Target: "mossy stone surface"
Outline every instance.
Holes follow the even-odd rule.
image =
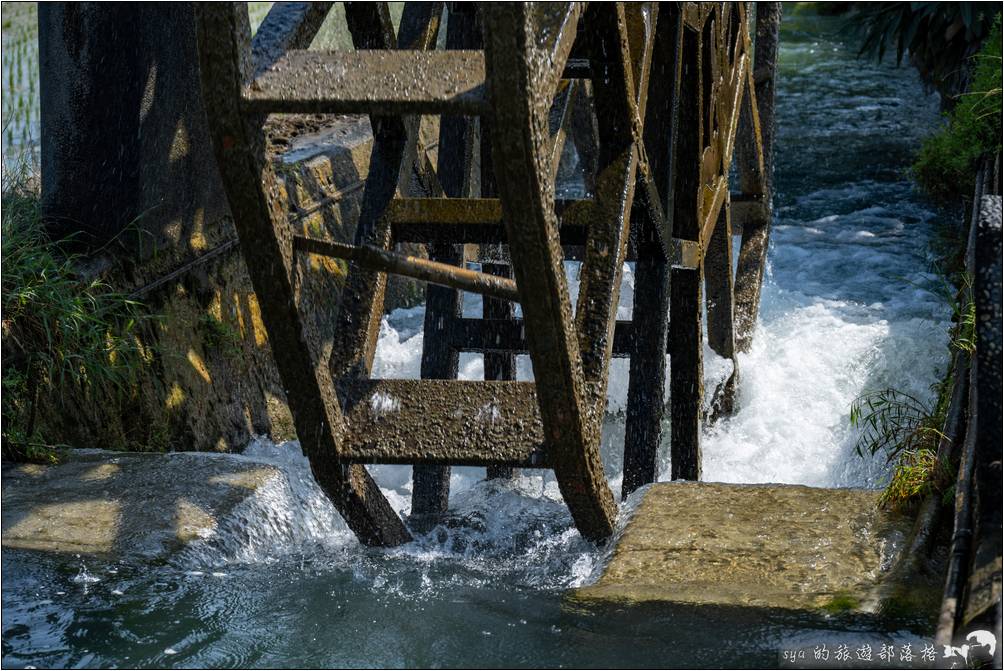
[[[881,611],[879,587],[898,558],[911,531],[912,519],[878,507],[878,492],[858,489],[824,489],[786,485],[745,485],[675,482],[650,485],[615,543],[601,576],[595,583],[572,591],[567,600],[583,605],[607,603],[625,605],[659,602],[681,604],[736,606],[836,614]]]

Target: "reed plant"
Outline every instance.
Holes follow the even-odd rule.
[[[87,403],[102,394],[123,393],[132,383],[139,368],[150,363],[152,353],[138,339],[140,326],[151,318],[141,303],[115,291],[99,277],[88,276],[85,257],[71,250],[71,239],[51,240],[41,221],[38,195],[26,165],[2,173],[2,317],[2,452],[7,459],[51,462],[57,460],[62,446],[47,431],[40,420],[42,404]]]

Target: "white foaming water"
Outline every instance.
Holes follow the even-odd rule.
[[[559,588],[582,584],[593,574],[601,559],[593,545],[583,540],[573,526],[552,473],[529,472],[508,482],[483,480],[483,469],[454,469],[451,481],[451,514],[448,520],[409,544],[383,552],[384,561],[377,561],[364,550],[311,476],[308,462],[295,441],[279,444],[260,437],[248,445],[244,455],[232,457],[273,466],[280,472],[234,509],[211,535],[190,545],[173,561],[191,576],[205,576],[212,566],[265,563],[298,558],[322,559],[327,569],[342,569],[353,573],[357,579],[377,590],[388,585],[387,561],[403,562],[426,577],[421,583],[419,593],[432,593],[443,581],[442,575],[434,581],[426,575],[444,561],[465,567],[463,582],[470,584],[487,583],[504,574],[516,585]],[[405,517],[410,511],[411,467],[385,465],[370,468],[395,511]]]
[[[738,356],[739,388],[736,414],[706,429],[704,437],[704,479],[714,481],[876,487],[889,471],[882,456],[865,460],[852,453],[856,434],[849,425],[848,410],[853,399],[865,390],[894,386],[924,397],[939,365],[943,365],[949,313],[928,289],[932,278],[917,269],[917,255],[901,254],[903,224],[882,209],[873,207],[805,222],[783,222],[775,227],[773,257],[764,286],[760,319],[751,352]],[[448,559],[488,571],[516,570],[524,583],[553,582],[558,575],[564,585],[581,583],[602,563],[594,549],[575,532],[552,471],[525,471],[511,482],[484,480],[483,468],[452,468],[450,521],[388,556],[425,563]],[[323,550],[329,561],[348,567],[358,559],[359,544],[310,475],[309,464],[295,442],[276,445],[264,438],[251,443],[242,457],[275,465],[283,472],[240,506],[213,536],[185,552],[186,563],[257,562]],[[376,378],[418,378],[420,368],[424,313],[421,307],[394,312],[382,321],[373,373]],[[610,374],[607,423],[602,450],[612,490],[619,493],[624,411],[628,384],[628,360],[614,360]],[[380,465],[368,467],[393,507],[402,517],[410,513],[411,466]],[[707,403],[715,386],[733,372],[732,362],[717,356],[704,344]],[[468,353],[461,356],[460,379],[483,379],[482,357]],[[629,266],[625,275],[618,318],[630,318],[634,278]],[[375,398],[374,410],[386,414],[399,410],[396,398]],[[669,479],[668,434],[660,462],[661,479]],[[533,379],[528,357],[520,357],[518,378]],[[578,289],[576,265],[568,264],[567,275],[573,297]],[[467,315],[480,312],[480,301],[468,295],[464,303]],[[487,422],[498,409],[484,408]]]
[[[950,309],[935,293],[935,279],[926,271],[926,236],[917,234],[934,214],[912,203],[909,184],[879,186],[866,181],[828,190],[823,199],[816,192],[780,212],[781,220],[774,230],[771,270],[764,286],[760,319],[751,352],[738,358],[740,375],[738,413],[708,430],[704,442],[705,479],[733,482],[775,482],[825,486],[880,487],[889,472],[883,455],[863,459],[853,452],[858,433],[850,426],[848,409],[855,398],[864,392],[892,386],[928,400],[933,397],[930,387],[946,363]],[[877,190],[887,199],[883,204],[841,212],[848,202],[862,201]],[[796,219],[803,210],[816,213],[829,207],[837,212],[803,222]],[[906,218],[911,219],[912,231],[904,230]]]
[[[220,521],[220,526],[209,536],[188,546],[179,556],[180,564],[186,567],[200,567],[215,566],[230,562],[251,563],[266,561],[317,550],[337,554],[355,543],[355,538],[312,476],[308,460],[301,452],[297,442],[276,444],[266,438],[257,438],[248,445],[243,455],[234,458],[275,466],[280,474],[268,480]],[[203,575],[203,571],[189,571],[193,575]]]

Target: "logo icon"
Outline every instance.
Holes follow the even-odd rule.
[[[985,630],[977,630],[968,634],[963,645],[956,647],[948,645],[943,646],[943,659],[950,659],[958,656],[965,662],[969,661],[970,652],[975,653],[974,657],[993,659],[997,645],[997,640],[994,634]]]

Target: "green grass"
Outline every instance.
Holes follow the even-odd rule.
[[[2,174],[2,352],[2,450],[5,458],[40,461],[54,461],[61,446],[46,430],[42,417],[45,404],[85,403],[99,395],[126,393],[138,370],[151,361],[152,353],[142,345],[137,335],[142,324],[151,318],[141,304],[113,290],[100,279],[81,274],[81,257],[68,250],[67,241],[49,240],[40,221],[38,197],[26,166]]]
[[[953,110],[946,115],[946,124],[942,129],[924,141],[913,167],[915,177],[925,192],[935,200],[952,201],[960,197],[969,197],[974,191],[976,175],[981,157],[1001,149],[1002,88],[1001,71],[1001,18],[998,14],[990,34],[975,57],[973,65],[973,78],[967,93],[962,94]]]
[[[950,487],[953,477],[951,465],[938,459],[936,449],[922,448],[915,450],[906,450],[901,452],[889,483],[880,495],[879,504],[894,508],[906,505],[930,494],[945,492]]]
[[[954,464],[938,459],[937,454],[948,412],[955,381],[953,369],[949,368],[943,377],[930,387],[935,396],[933,402],[928,402],[904,391],[890,388],[867,392],[858,397],[851,405],[850,420],[852,426],[861,430],[855,449],[859,456],[885,453],[888,462],[894,464],[891,479],[880,497],[880,504],[892,508],[908,507],[930,494],[948,494],[952,488]],[[972,277],[964,273],[956,277],[957,293],[953,293],[952,284],[946,280],[940,294],[952,307],[954,325],[950,333],[949,350],[969,357],[975,352],[975,305],[971,299]]]
[[[0,106],[0,124],[4,154],[11,150],[20,151],[38,141],[38,127],[39,119],[37,2],[2,2],[3,55],[2,102]]]

